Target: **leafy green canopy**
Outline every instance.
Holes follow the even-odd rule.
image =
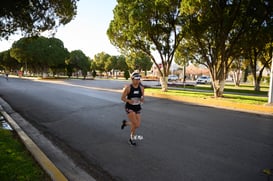
[[[140,73],[142,70],[146,72],[146,71],[150,70],[153,64],[150,58],[151,57],[146,56],[146,54],[140,53],[136,54],[133,54],[129,56],[126,58],[126,62],[131,71],[135,70],[139,70]]]
[[[0,68],[5,69],[7,71],[13,70],[17,70],[21,68],[21,64],[14,58],[10,56],[10,50],[5,51],[1,52],[0,53]]]
[[[87,72],[90,70],[91,62],[87,56],[80,50],[75,50],[70,53],[70,57],[66,60],[66,64],[68,65],[68,74],[70,77],[73,71],[76,72],[81,71],[81,72],[85,79],[87,75]],[[72,72],[69,72],[70,71]]]
[[[215,97],[220,97],[223,95],[225,80],[226,77],[234,60],[242,55],[242,51],[251,44],[244,47],[242,45],[246,45],[247,39],[260,36],[261,29],[272,29],[273,12],[272,9],[272,1],[266,0],[261,1],[249,0],[232,1],[228,0],[188,0],[181,3],[181,14],[187,20],[186,24],[187,34],[187,44],[183,46],[190,50],[190,54],[196,62],[204,64],[209,68],[212,78]],[[268,36],[272,38],[272,33]],[[267,31],[263,31],[265,34]]]
[[[10,53],[11,57],[16,58],[20,64],[28,66],[24,68],[34,72],[38,72],[47,71],[48,68],[55,69],[62,67],[64,67],[65,63],[65,59],[68,57],[69,53],[67,49],[64,46],[62,41],[56,38],[34,37],[32,37],[28,38],[22,38],[19,40],[13,43]]]
[[[9,36],[19,31],[25,34],[35,35],[46,30],[53,30],[62,24],[64,25],[71,21],[76,14],[76,8],[77,10],[76,2],[80,0],[76,0],[24,0],[1,0],[0,7],[0,39],[3,38],[8,39]]]
[[[160,58],[163,69],[160,73],[162,77],[168,75],[173,58],[175,50],[182,38],[182,22],[179,10],[181,0],[157,0],[153,1],[149,0],[117,0],[118,3],[114,10],[114,18],[110,23],[107,33],[112,44],[117,47],[126,54],[142,52],[151,58],[160,70],[155,54]]]

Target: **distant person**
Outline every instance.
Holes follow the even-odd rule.
[[[5,76],[6,80],[8,80],[9,73],[7,72],[6,71]]]
[[[141,105],[144,101],[144,88],[140,82],[141,77],[139,73],[133,73],[131,77],[132,83],[124,88],[121,98],[121,100],[125,102],[125,110],[127,114],[129,121],[123,120],[122,122],[121,129],[125,129],[123,128],[130,125],[130,137],[128,143],[135,146],[136,144],[135,140],[138,139],[142,139],[143,137],[135,134],[136,130],[136,129],[140,127],[141,119],[141,114],[140,116],[141,110]]]

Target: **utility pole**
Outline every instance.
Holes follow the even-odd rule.
[[[273,106],[273,58],[271,58],[271,64],[270,79],[269,93],[268,96],[268,104]]]

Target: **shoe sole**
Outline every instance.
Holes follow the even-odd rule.
[[[136,144],[132,144],[128,139],[128,142],[127,143],[131,146],[136,146],[138,144],[134,143]]]
[[[140,141],[144,139],[145,138],[141,135],[135,135],[133,139],[134,140],[140,140]]]

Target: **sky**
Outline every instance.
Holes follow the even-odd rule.
[[[112,55],[118,55],[120,54],[114,46],[110,42],[106,33],[110,22],[113,18],[113,10],[116,5],[116,0],[109,0],[105,1],[97,0],[80,0],[78,3],[77,14],[75,18],[69,23],[64,26],[59,27],[54,37],[63,41],[64,45],[69,51],[78,50],[83,50],[84,54],[88,56],[92,59],[96,53],[104,52]],[[13,42],[18,40],[22,37],[18,36],[11,36],[8,41],[4,40],[0,41],[0,52],[7,50],[11,47]]]

